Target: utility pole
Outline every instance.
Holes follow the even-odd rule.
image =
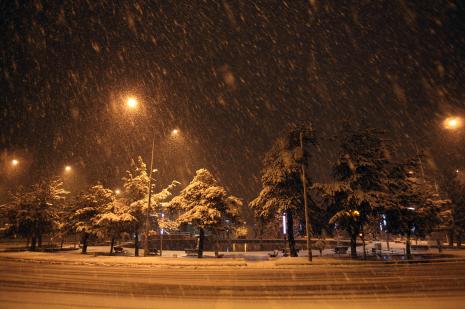
[[[149,254],[149,241],[150,225],[151,227],[150,220],[151,196],[152,196],[152,175],[153,171],[154,151],[154,135],[152,139],[151,159],[149,175],[148,196],[148,205],[146,211],[145,233],[144,250],[144,256],[148,256]]]
[[[306,175],[305,171],[304,154],[303,137],[303,133],[301,130],[300,134],[300,138],[301,156],[302,154],[301,163],[301,172],[303,188],[304,205],[305,213],[305,220],[306,230],[307,240],[308,260],[312,261],[311,235],[311,231],[309,223],[309,214],[308,205],[307,190]]]

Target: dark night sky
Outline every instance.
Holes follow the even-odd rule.
[[[436,165],[457,164],[458,159],[449,153],[463,150],[463,145],[456,142],[440,128],[440,120],[449,114],[465,115],[464,68],[465,53],[464,4],[460,1],[307,1],[110,1],[50,1],[1,1],[0,26],[1,43],[0,154],[3,192],[14,184],[30,181],[42,173],[59,174],[64,164],[72,164],[75,169],[75,184],[101,180],[111,187],[116,187],[131,158],[141,153],[147,161],[149,155],[151,130],[155,131],[157,164],[164,184],[174,177],[186,183],[197,168],[206,167],[212,170],[232,192],[247,199],[258,192],[258,180],[261,158],[279,132],[291,121],[312,121],[320,139],[320,152],[316,154],[312,171],[315,178],[325,178],[325,170],[337,150],[329,139],[340,131],[344,121],[381,128],[406,151],[413,149],[413,140],[425,151],[430,149]],[[145,110],[137,115],[130,115],[121,108],[128,94],[138,97]],[[23,170],[12,172],[8,164],[13,156],[22,159]],[[169,140],[169,131],[176,127],[182,131],[182,139]]]

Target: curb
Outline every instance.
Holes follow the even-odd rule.
[[[381,261],[383,260],[377,261],[369,261],[365,262],[362,260],[356,260],[349,262],[334,262],[322,263],[308,262],[296,263],[276,262],[274,266],[321,266],[325,265],[332,266],[351,266],[349,265],[367,266],[384,264],[390,265],[413,264],[423,264],[442,263],[446,263],[465,262],[465,258],[437,258],[439,259],[417,260],[409,260]]]
[[[30,258],[8,257],[0,255],[0,260],[13,261],[23,263],[51,264],[56,265],[76,265],[99,266],[116,266],[137,267],[141,266],[148,267],[146,266],[157,267],[181,267],[200,268],[204,267],[208,268],[215,267],[244,267],[248,266],[247,263],[242,262],[238,263],[175,263],[165,262],[167,263],[155,263],[157,262],[149,263],[119,263],[100,261],[90,261],[58,260],[38,259]]]

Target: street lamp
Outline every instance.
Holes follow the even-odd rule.
[[[152,138],[151,157],[149,174],[148,195],[148,203],[146,213],[145,231],[144,250],[144,256],[149,256],[149,245],[148,236],[150,232],[150,210],[151,206],[152,186],[153,161],[154,159],[154,148],[155,136],[152,132]],[[133,110],[137,108],[138,104],[137,99],[133,97],[129,97],[126,102],[128,108]]]
[[[66,165],[65,167],[65,171],[66,173],[70,173],[72,169],[73,168],[69,165]]]
[[[12,166],[17,166],[19,163],[20,162],[16,159],[13,159],[11,162]]]
[[[115,189],[114,193],[117,195],[118,195],[122,192],[118,189]]]
[[[148,236],[150,232],[150,228],[151,224],[150,217],[151,202],[152,192],[152,174],[157,171],[154,167],[154,154],[155,138],[155,134],[153,130],[152,135],[152,140],[151,155],[149,176],[148,193],[148,201],[146,213],[145,231],[144,250],[144,256],[149,256],[149,243]],[[126,102],[126,105],[131,109],[136,109],[138,105],[137,99],[133,97],[129,97]],[[174,129],[170,132],[172,136],[176,136],[180,133],[178,129]],[[160,257],[162,254],[162,231],[160,234]]]
[[[463,126],[462,125],[462,120],[460,117],[454,116],[452,116],[447,118],[443,121],[443,125],[445,129],[450,130],[456,130]]]
[[[127,106],[131,109],[133,109],[137,108],[138,103],[137,99],[133,97],[129,97],[126,102]]]

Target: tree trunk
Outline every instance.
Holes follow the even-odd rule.
[[[215,257],[217,257],[218,259],[219,253],[219,232],[217,231],[215,231],[215,242],[214,246],[215,252],[214,250]]]
[[[389,235],[388,231],[387,233],[386,231],[386,240],[387,250],[390,250]]]
[[[357,232],[355,231],[350,231],[351,233],[350,237],[350,241],[351,257],[353,258],[357,258],[356,244]]]
[[[453,247],[454,239],[454,228],[451,228],[449,231],[448,239],[449,245],[449,247]]]
[[[64,235],[61,239],[60,245],[60,249],[62,249],[64,244],[65,239]]]
[[[82,249],[81,253],[83,254],[87,254],[88,241],[89,237],[89,233],[85,232],[84,231],[82,238]]]
[[[37,244],[39,248],[42,247],[42,234],[39,232],[37,239]]]
[[[199,235],[198,252],[198,258],[202,258],[203,256],[204,243],[204,239],[205,235],[204,230],[203,228],[199,228]]]
[[[114,236],[111,238],[110,249],[110,255],[112,255],[114,250],[115,237]]]
[[[34,233],[31,238],[30,250],[33,251],[37,250],[36,249],[36,245],[37,239]]]
[[[410,236],[410,232],[411,231],[407,232],[406,239],[406,254],[407,258],[411,259],[411,249],[410,238],[411,234]]]
[[[295,247],[295,243],[293,227],[293,219],[292,212],[288,210],[289,211],[286,211],[286,219],[288,241],[290,253],[291,258],[292,257],[296,257],[298,256],[297,251]]]
[[[135,256],[139,256],[139,234],[137,230],[135,233],[134,243],[135,249]]]
[[[361,236],[362,234],[361,238],[363,246],[363,259],[366,260],[366,247],[365,238],[363,226],[361,228]]]
[[[263,224],[261,219],[260,219],[258,224],[259,226],[258,236],[259,240],[259,251],[263,251]]]

